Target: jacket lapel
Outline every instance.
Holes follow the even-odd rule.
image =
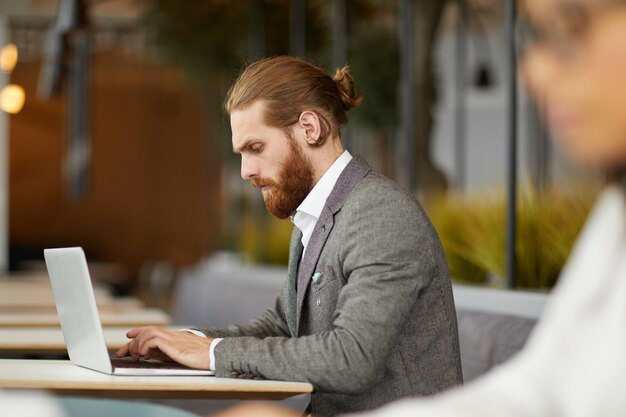
[[[310,239],[303,259],[298,272],[297,290],[296,319],[296,336],[299,335],[300,318],[305,297],[313,274],[317,265],[321,253],[334,225],[334,216],[341,208],[346,198],[355,186],[371,169],[358,155],[351,160],[339,177],[333,189],[326,202],[325,206],[319,219],[316,224]]]
[[[296,326],[298,332],[301,312],[304,299],[315,268],[319,259],[319,257],[334,224],[334,217],[332,212],[326,206],[320,218],[317,223],[310,238],[298,275],[297,295]]]

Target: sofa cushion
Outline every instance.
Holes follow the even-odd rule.
[[[457,308],[457,312],[461,357],[464,381],[467,382],[486,372],[493,367],[507,360],[523,347],[536,321],[535,319],[505,314],[501,314]]]

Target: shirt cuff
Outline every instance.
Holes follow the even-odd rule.
[[[197,329],[190,328],[186,328],[184,329],[180,329],[180,331],[183,331],[188,332],[201,337],[207,338],[206,334],[205,334],[201,331]]]
[[[216,371],[215,353],[215,349],[218,344],[224,339],[222,338],[216,338],[212,340],[212,341],[209,348],[210,370],[212,371]]]

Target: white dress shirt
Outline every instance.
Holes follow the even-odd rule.
[[[321,214],[326,202],[336,183],[339,177],[348,164],[352,159],[351,155],[346,149],[327,170],[315,185],[311,191],[298,207],[295,213],[292,217],[292,221],[297,228],[302,232],[303,257],[316,224]],[[222,338],[217,338],[212,341],[209,348],[210,369],[215,371],[215,348]],[[203,333],[190,329],[184,330],[206,337]]]
[[[292,222],[302,233],[303,257],[316,224],[321,214],[326,202],[336,183],[339,177],[348,164],[352,159],[351,154],[346,150],[340,155],[324,174],[315,185],[311,191],[298,207],[295,213],[292,217]]]
[[[432,417],[457,417],[464,416],[487,417],[609,417],[626,416],[626,197],[621,189],[613,185],[605,191],[591,214],[540,320],[524,349],[507,363],[462,387],[422,400],[404,400],[361,416],[380,417],[402,417],[409,416]]]

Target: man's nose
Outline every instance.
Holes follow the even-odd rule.
[[[242,156],[241,163],[241,175],[242,179],[246,180],[250,180],[258,176],[258,170],[256,166],[250,159],[245,156]]]

